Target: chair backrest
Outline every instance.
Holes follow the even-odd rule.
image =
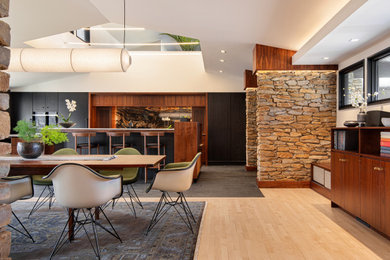
[[[107,137],[108,136],[117,137],[121,136],[120,137],[126,136],[130,136],[130,132],[120,132],[116,131],[114,132],[106,132]]]
[[[12,177],[8,177],[2,178],[0,179],[0,183],[6,183],[9,185],[10,189],[10,197],[5,200],[0,200],[0,204],[10,204],[18,200],[31,198],[34,194],[32,180],[31,176],[16,176]]]
[[[129,168],[124,168],[122,172],[120,173],[124,178],[128,177],[132,177],[136,174],[138,179],[138,172],[139,168],[137,167],[131,167]],[[115,153],[115,155],[141,155],[141,154],[137,149],[133,148],[123,148]]]
[[[103,176],[86,166],[74,163],[65,163],[57,166],[43,179],[51,179],[53,183],[54,191],[56,199],[61,205],[67,208],[91,208],[100,206],[112,199],[118,197],[122,194],[122,178],[119,176]]]
[[[201,154],[199,151],[195,156],[191,162],[187,167],[180,168],[164,169],[157,173],[155,180],[151,188],[154,189],[171,192],[183,192],[187,190],[191,187],[193,180],[193,173],[197,162]]]
[[[63,148],[53,153],[52,155],[78,155],[77,151],[73,150],[75,149],[67,148]]]

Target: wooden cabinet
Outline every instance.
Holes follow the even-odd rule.
[[[344,208],[351,213],[357,216],[361,215],[360,214],[360,192],[359,159],[358,155],[342,153],[343,152],[332,152],[332,201],[338,205]]]
[[[331,191],[332,205],[336,204],[367,223],[375,229],[390,237],[390,157],[385,153],[381,153],[381,146],[380,142],[381,136],[381,132],[390,132],[390,127],[364,127],[362,128],[336,128],[332,129],[332,143],[333,147],[331,157],[332,179],[332,187]],[[338,140],[333,137],[336,136],[335,131],[358,132],[358,137],[356,141],[358,144],[358,148],[355,152],[336,150]]]
[[[385,171],[386,167],[384,161],[361,157],[361,180],[360,178],[361,185],[361,214],[360,218],[368,223],[378,230],[384,230],[385,226]],[[388,164],[388,167],[390,167],[390,163],[386,163]]]
[[[174,139],[174,162],[187,162],[192,161],[196,154],[200,151],[201,133],[200,123],[196,122],[175,122]],[[194,171],[194,179],[197,179],[199,175],[201,163],[201,160],[198,160],[197,164]]]

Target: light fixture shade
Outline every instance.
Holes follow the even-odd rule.
[[[28,48],[24,49],[11,49],[11,57],[8,71],[13,72],[125,72],[129,67],[131,63],[131,57],[125,49],[101,49],[93,48],[67,49],[63,48],[55,49],[43,49]]]

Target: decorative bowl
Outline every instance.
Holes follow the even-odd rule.
[[[18,142],[17,145],[17,151],[20,156],[27,159],[35,159],[37,158],[43,153],[44,147],[43,143],[39,142]]]
[[[359,125],[360,124],[356,121],[349,120],[344,122],[344,126],[351,127],[355,127]]]
[[[77,124],[73,122],[62,122],[60,123],[59,123],[62,127],[67,128],[69,128]]]
[[[390,118],[381,118],[381,121],[384,126],[389,127],[390,125]]]

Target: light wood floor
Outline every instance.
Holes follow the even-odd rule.
[[[261,189],[266,198],[209,198],[199,199],[194,197],[191,201],[206,200],[208,204],[200,236],[200,241],[198,253],[198,259],[306,259],[390,259],[390,241],[361,224],[352,217],[339,209],[331,209],[329,200],[309,189]]]

